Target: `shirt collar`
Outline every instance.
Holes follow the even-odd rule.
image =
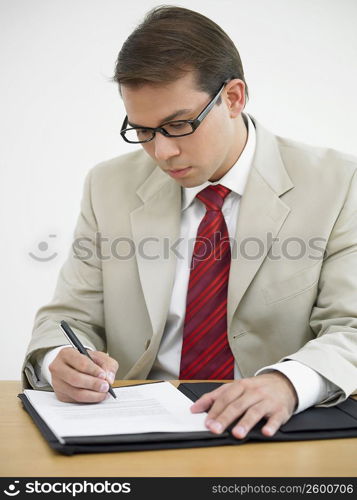
[[[196,196],[201,190],[210,185],[220,184],[228,188],[233,192],[241,196],[243,195],[255,151],[256,143],[256,136],[255,127],[249,115],[245,114],[242,116],[245,120],[247,128],[247,141],[243,150],[237,161],[219,181],[213,182],[208,181],[198,186],[182,189],[182,211],[189,207],[194,200]]]

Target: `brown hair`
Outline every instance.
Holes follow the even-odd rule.
[[[113,81],[119,84],[134,86],[146,84],[158,84],[175,81],[189,71],[195,70],[198,88],[213,97],[224,81],[239,77],[245,84],[243,68],[237,48],[227,34],[213,21],[199,13],[188,9],[172,6],[159,6],[148,12],[142,23],[135,29],[122,46],[117,59]],[[246,85],[245,94],[248,99],[248,89]]]

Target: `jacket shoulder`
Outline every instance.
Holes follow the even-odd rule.
[[[315,146],[283,137],[277,136],[277,141],[283,161],[289,170],[293,170],[297,168],[302,169],[308,169],[313,173],[319,175],[345,176],[352,177],[357,169],[357,157],[337,150],[332,148],[326,148]]]
[[[141,149],[126,154],[103,161],[96,165],[90,170],[89,174],[92,178],[92,182],[96,184],[104,184],[119,183],[129,185],[127,184],[139,185],[148,177],[157,166],[153,160]]]

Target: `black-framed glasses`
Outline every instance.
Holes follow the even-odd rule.
[[[187,120],[177,120],[168,122],[163,124],[159,127],[131,127],[127,128],[128,122],[128,117],[126,116],[122,125],[120,134],[125,141],[129,143],[145,143],[150,141],[154,138],[157,131],[166,137],[182,137],[194,133],[207,115],[214,106],[219,98],[227,82],[224,82],[217,93],[195,119]]]

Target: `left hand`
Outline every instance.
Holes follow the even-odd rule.
[[[273,436],[276,432],[292,415],[296,407],[298,400],[295,390],[289,379],[280,372],[276,371],[249,378],[241,379],[233,382],[224,384],[214,391],[205,394],[195,402],[191,408],[192,413],[200,413],[209,410],[205,423],[209,430],[217,434],[223,433],[227,426],[239,418],[239,420],[232,430],[234,437],[241,439],[263,418],[268,419],[261,432],[267,436]]]

